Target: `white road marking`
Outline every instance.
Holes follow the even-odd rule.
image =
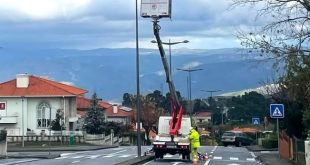
[[[214,156],[213,159],[217,160],[221,160],[223,158],[221,157]]]
[[[106,158],[109,158],[114,156],[116,155],[107,155],[102,157]]]
[[[81,161],[74,161],[71,163],[76,164],[74,163],[79,163]]]
[[[132,156],[130,155],[123,155],[118,157],[123,158],[124,158]]]
[[[213,154],[216,150],[218,147],[219,146],[215,146],[211,151],[210,153]]]
[[[230,160],[238,161],[240,159],[235,157],[230,157]]]
[[[73,159],[78,159],[84,157],[84,155],[82,156],[77,156],[71,158]]]
[[[116,154],[127,151],[128,150],[121,150],[123,151],[113,152],[115,153],[111,153],[108,155],[112,155]]]
[[[69,157],[64,156],[62,157],[54,158],[57,159],[65,159]]]
[[[94,155],[87,157],[90,159],[94,159],[102,155]]]
[[[63,156],[66,156],[74,154],[75,153],[63,153],[59,155],[62,157]]]
[[[206,161],[204,165],[209,165],[210,161],[210,159]]]
[[[122,150],[124,148],[113,148],[115,149],[111,149],[114,150]]]
[[[245,160],[250,161],[255,161],[255,158],[248,158]]]
[[[256,154],[255,156],[254,152],[250,152],[251,156],[254,158],[256,158]]]

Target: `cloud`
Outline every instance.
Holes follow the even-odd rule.
[[[191,62],[190,62],[182,66],[181,69],[188,69],[195,68],[203,64],[203,63],[197,61],[193,61]]]
[[[113,48],[135,48],[135,1],[113,0],[10,0],[0,0],[0,46],[5,47],[60,48],[91,49],[104,47]],[[239,45],[234,36],[234,32],[241,27],[254,26],[261,26],[265,21],[254,20],[256,11],[243,8],[235,10],[227,10],[229,6],[229,2],[225,0],[217,0],[216,2],[212,0],[183,0],[181,1],[173,1],[172,8],[172,20],[164,19],[160,21],[161,29],[160,33],[164,41],[170,39],[176,41],[188,39],[190,43],[174,45],[173,49],[183,48],[196,49],[206,49],[230,47],[238,47]],[[154,38],[151,19],[146,19],[139,17],[139,43],[141,48],[156,48],[156,45],[150,43]]]

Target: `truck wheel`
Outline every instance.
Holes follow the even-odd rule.
[[[155,152],[155,160],[159,158],[160,158],[160,154],[157,152]]]

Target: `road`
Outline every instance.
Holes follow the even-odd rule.
[[[242,147],[233,147],[213,146],[203,146],[199,148],[199,152],[205,154],[207,151],[209,157],[208,161],[199,161],[199,165],[256,165],[260,163],[255,160],[255,156],[254,153],[249,152],[248,150]],[[177,155],[167,155],[161,160],[151,161],[144,164],[145,165],[159,165],[157,164],[166,165],[184,165],[188,164],[189,165],[193,163],[180,160],[180,157]]]
[[[137,148],[134,146],[122,146],[118,148],[105,149],[93,151],[73,152],[69,152],[61,153],[61,157],[54,159],[6,159],[0,160],[0,165],[11,165],[15,164],[32,165],[60,165],[77,164],[98,165],[107,164],[111,165],[125,161],[137,157]],[[233,147],[211,146],[202,146],[199,150],[200,153],[209,153],[209,161],[200,161],[199,164],[202,165],[255,165],[259,163],[254,159],[254,154],[241,147]],[[179,155],[165,155],[164,159],[155,161],[153,160],[144,164],[145,165],[158,165],[156,164],[165,165],[181,165],[192,164],[192,162],[184,161],[181,160]],[[143,153],[151,148],[150,146],[142,146],[142,153]]]

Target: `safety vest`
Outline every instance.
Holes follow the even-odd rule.
[[[196,130],[192,129],[189,135],[190,142],[192,146],[192,147],[196,148],[200,147],[199,134]]]

